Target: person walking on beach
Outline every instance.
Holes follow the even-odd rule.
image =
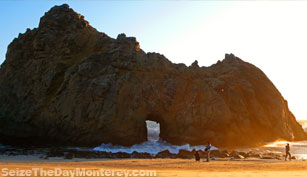
[[[206,157],[206,161],[209,162],[210,160],[210,153],[211,145],[209,141],[205,149]]]
[[[195,158],[196,159],[194,160],[199,162],[200,160],[200,156],[197,150],[194,154]]]
[[[289,160],[291,161],[291,159],[290,146],[288,142],[286,146],[285,145],[286,152],[285,161],[287,161],[287,157],[289,156]]]

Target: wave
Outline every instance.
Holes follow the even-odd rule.
[[[206,146],[205,145],[191,146],[189,144],[181,145],[173,145],[165,141],[159,140],[158,141],[154,141],[152,142],[148,141],[143,143],[134,145],[130,147],[121,146],[109,144],[102,144],[102,145],[95,148],[92,150],[99,151],[111,152],[113,153],[122,152],[131,153],[135,151],[141,153],[147,153],[155,155],[156,154],[162,151],[167,150],[174,154],[178,154],[180,149],[181,150],[185,150],[192,151],[193,149],[198,150],[204,150]],[[216,147],[212,146],[211,150],[213,150],[217,149]]]

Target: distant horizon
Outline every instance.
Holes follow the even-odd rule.
[[[252,1],[246,2],[231,1],[227,2],[197,1],[190,2],[186,1],[152,1],[148,2],[138,1],[128,2],[114,1],[88,1],[84,2],[76,1],[50,1],[40,2],[34,1],[0,1],[0,17],[5,27],[0,29],[0,63],[4,62],[7,45],[20,33],[24,33],[27,28],[33,29],[38,26],[40,17],[52,7],[66,3],[78,13],[84,15],[86,20],[96,29],[114,38],[121,33],[136,37],[144,51],[161,53],[174,63],[183,63],[188,66],[197,59],[200,66],[209,66],[224,58],[225,53],[232,53],[243,60],[253,64],[262,70],[273,83],[288,102],[290,110],[298,120],[307,120],[307,111],[305,107],[307,84],[304,80],[307,75],[306,64],[307,55],[304,48],[307,37],[307,26],[304,22],[307,16],[307,2],[277,2],[273,1],[267,2],[256,2]]]

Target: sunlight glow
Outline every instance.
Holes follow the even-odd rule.
[[[269,144],[264,145],[264,147],[283,147],[287,145],[287,143],[289,143],[291,142],[285,141],[275,141],[277,142],[273,142]],[[290,143],[292,144],[296,144],[293,142]]]

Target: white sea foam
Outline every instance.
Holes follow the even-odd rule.
[[[141,153],[146,152],[152,154],[157,154],[157,153],[165,150],[169,150],[172,153],[177,154],[181,149],[184,150],[192,151],[193,149],[198,150],[203,150],[205,149],[205,145],[193,146],[188,145],[190,144],[180,145],[173,145],[169,143],[164,141],[161,141],[151,142],[148,141],[143,143],[134,145],[130,147],[119,146],[110,144],[102,144],[101,146],[94,148],[94,150],[99,151],[103,151],[115,153],[118,152],[122,152],[131,153],[135,151]],[[216,147],[212,147],[212,150],[217,149]]]

